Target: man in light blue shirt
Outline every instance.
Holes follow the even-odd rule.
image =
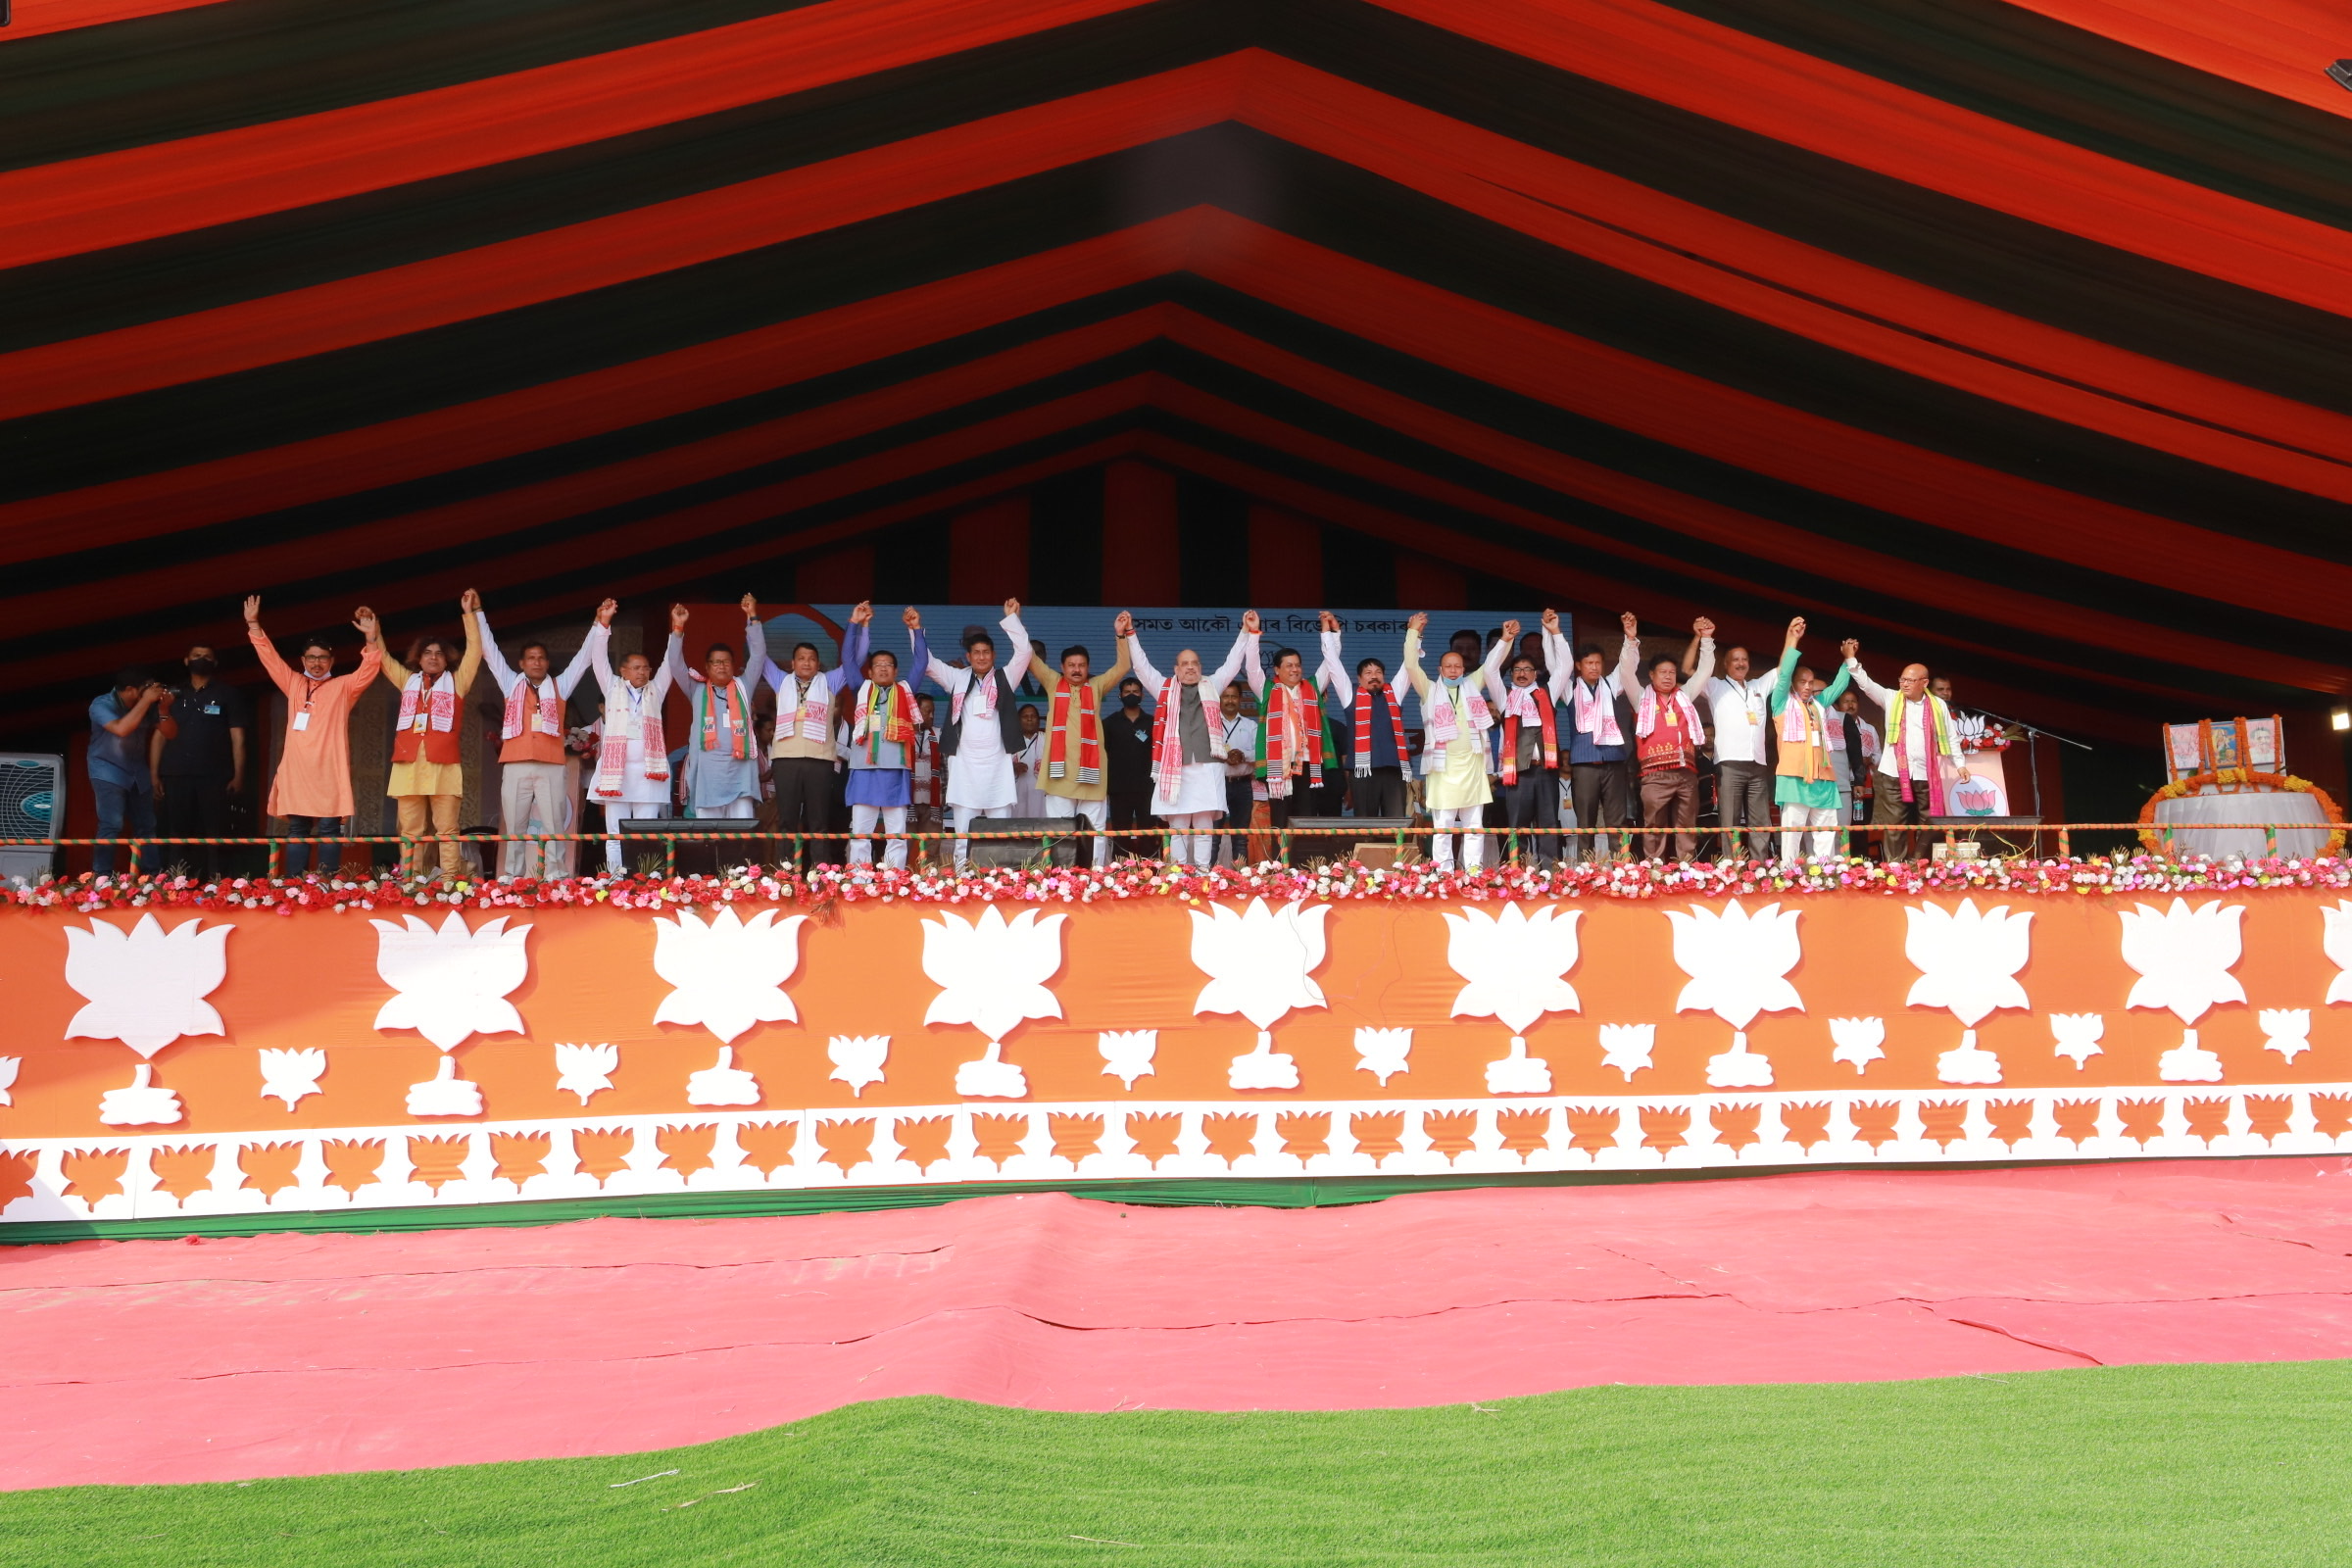
[[[156,831],[156,805],[149,760],[150,739],[157,723],[157,705],[166,693],[162,685],[135,668],[119,672],[113,690],[92,700],[89,708],[90,737],[85,760],[95,798],[98,838],[109,839],[145,836]],[[100,876],[114,873],[117,851],[109,844],[93,849],[92,868]],[[138,869],[136,849],[129,858],[131,871]]]

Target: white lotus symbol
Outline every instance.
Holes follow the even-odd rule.
[[[618,1047],[609,1043],[593,1045],[557,1043],[553,1049],[559,1075],[556,1090],[574,1094],[581,1105],[585,1106],[594,1095],[614,1088],[610,1076],[618,1066]]]
[[[130,1086],[104,1092],[101,1097],[99,1121],[111,1125],[144,1125],[176,1123],[182,1115],[181,1103],[174,1093],[153,1081],[154,1068],[151,1062],[143,1060],[136,1066]]]
[[[288,1111],[292,1111],[303,1097],[323,1093],[319,1081],[328,1063],[324,1051],[317,1048],[294,1050],[262,1050],[258,1053],[264,1081],[260,1094],[262,1098],[279,1098]]]
[[[2324,1000],[2328,1004],[2352,1001],[2352,901],[2339,901],[2334,907],[2323,909],[2323,946],[2325,954],[2340,972],[2331,979]]]
[[[2166,1082],[2221,1082],[2224,1076],[2222,1064],[2218,1054],[2201,1047],[2197,1029],[2186,1028],[2180,1046],[2161,1054],[2159,1060],[2159,1079]]]
[[[1451,1016],[1494,1016],[1513,1031],[1506,1060],[1529,1060],[1524,1032],[1547,1012],[1581,1010],[1580,998],[1565,977],[1579,961],[1577,926],[1582,911],[1563,911],[1555,906],[1543,906],[1532,918],[1511,902],[1495,917],[1477,907],[1443,915],[1449,927],[1447,962],[1467,983],[1453,1001]],[[1507,1083],[1533,1082],[1540,1075],[1546,1093],[1549,1087],[1548,1065],[1539,1062],[1539,1069],[1508,1068],[1502,1077]],[[1489,1073],[1490,1092],[1529,1092],[1495,1087],[1494,1074]]]
[[[979,1029],[989,1042],[981,1058],[958,1065],[956,1090],[967,1097],[1016,1099],[1028,1093],[1021,1067],[1003,1060],[1003,1039],[1025,1019],[1064,1017],[1059,1002],[1046,984],[1061,965],[1061,929],[1068,916],[1026,909],[1009,921],[991,904],[973,922],[946,912],[923,922],[922,969],[942,989],[926,1010],[924,1023],[967,1024]]]
[[[2032,911],[2011,912],[2005,905],[1981,912],[1972,900],[1965,900],[1952,911],[1928,903],[1907,907],[1906,956],[1922,973],[1906,996],[1906,1005],[1947,1007],[1963,1025],[1973,1027],[1996,1007],[2026,1008],[2032,1005],[2022,986],[2014,977],[2029,958]]]
[[[2176,898],[2168,909],[2160,910],[2144,904],[2118,913],[2123,925],[2122,952],[2126,962],[2140,975],[2128,997],[2128,1007],[2168,1008],[2185,1025],[2193,1025],[2214,1004],[2247,1000],[2241,983],[2229,972],[2243,953],[2240,925],[2244,907],[2213,901],[2192,909],[2184,899]]]
[[[2103,1015],[2095,1013],[2080,1014],[2052,1014],[2049,1019],[2054,1039],[2054,1054],[2072,1058],[2080,1073],[2089,1055],[2104,1054],[2101,1045],[2104,1023]]]
[[[1234,1058],[1229,1068],[1229,1086],[1235,1089],[1297,1089],[1299,1080],[1294,1057],[1272,1052],[1271,1026],[1294,1008],[1327,1006],[1323,993],[1310,975],[1325,959],[1327,904],[1306,908],[1296,899],[1277,911],[1257,898],[1241,913],[1219,904],[1192,912],[1191,962],[1211,978],[1196,999],[1194,1013],[1236,1013],[1248,1019],[1258,1030],[1255,1050]]]
[[[458,1060],[445,1051],[439,1059],[435,1077],[411,1086],[406,1099],[406,1108],[412,1116],[467,1116],[480,1114],[484,1106],[479,1085],[457,1076]]]
[[[1674,928],[1673,950],[1676,962],[1690,978],[1679,995],[1675,1010],[1710,1010],[1737,1030],[1744,1031],[1760,1011],[1805,1010],[1800,996],[1786,976],[1802,956],[1796,928],[1799,910],[1769,904],[1751,917],[1736,900],[1719,914],[1695,904],[1689,913],[1665,911]]]
[[[1359,1027],[1354,1031],[1353,1042],[1357,1056],[1356,1069],[1373,1073],[1384,1090],[1393,1074],[1407,1071],[1413,1032],[1411,1028],[1381,1028]]]
[[[1801,958],[1796,910],[1770,904],[1751,916],[1736,899],[1719,913],[1693,904],[1689,913],[1665,911],[1673,927],[1673,951],[1677,964],[1690,979],[1678,996],[1676,1010],[1710,1010],[1736,1030],[1731,1051],[1709,1058],[1706,1081],[1713,1087],[1769,1087],[1773,1080],[1769,1058],[1749,1050],[1745,1031],[1759,1011],[1803,1010],[1802,999],[1785,976]]]
[[[833,1036],[827,1041],[827,1053],[834,1068],[828,1077],[852,1086],[854,1097],[861,1098],[863,1088],[883,1079],[891,1037],[884,1035],[861,1037]]]
[[[1882,1017],[1833,1018],[1828,1021],[1834,1043],[1833,1061],[1851,1064],[1859,1075],[1865,1072],[1869,1063],[1884,1056],[1885,1026]]]
[[[2258,1015],[2260,1025],[2266,1037],[2265,1048],[2278,1052],[2290,1064],[2299,1054],[2310,1049],[2309,1035],[2311,1016],[2309,1009],[2264,1009]]]
[[[506,997],[528,977],[527,924],[508,931],[504,915],[469,931],[461,912],[453,910],[437,930],[416,915],[405,915],[402,924],[372,919],[378,934],[377,971],[397,994],[381,1005],[373,1024],[377,1030],[412,1028],[446,1053],[473,1034],[522,1033],[526,1024]]]
[[[707,924],[690,910],[680,910],[673,921],[656,919],[654,968],[673,989],[658,1007],[653,1021],[703,1026],[723,1044],[729,1044],[760,1022],[798,1022],[797,1006],[781,987],[796,973],[800,960],[798,936],[808,916],[779,917],[776,910],[763,910],[744,922],[732,906],[720,906]]]
[[[221,923],[204,931],[200,919],[186,920],[167,934],[151,912],[126,931],[103,920],[91,919],[88,929],[67,926],[66,982],[88,1003],[68,1022],[66,1038],[119,1039],[146,1060],[180,1036],[221,1036],[225,1029],[217,1010],[203,999],[225,979],[224,943],[232,927]]]
[[[1656,1025],[1645,1024],[1603,1024],[1599,1030],[1599,1041],[1603,1051],[1602,1066],[1619,1069],[1629,1084],[1636,1071],[1653,1067],[1652,1055]]]
[[[1103,1074],[1119,1076],[1125,1088],[1132,1090],[1137,1076],[1155,1075],[1156,1029],[1119,1032],[1102,1032],[1098,1034],[1098,1050],[1105,1064],[1102,1069]]]

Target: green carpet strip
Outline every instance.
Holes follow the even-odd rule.
[[[64,1568],[504,1568],[532,1563],[645,1568],[684,1563],[907,1568],[1055,1565],[1518,1565],[1686,1568],[2264,1568],[2343,1563],[2352,1510],[2343,1482],[2352,1422],[2352,1368],[2321,1363],[2100,1369],[1872,1385],[1607,1388],[1468,1406],[1333,1413],[1040,1413],[925,1397],[870,1403],[708,1446],[636,1455],[189,1487],[89,1488],[0,1495],[0,1561]]]

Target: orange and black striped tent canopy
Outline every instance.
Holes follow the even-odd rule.
[[[19,0],[0,50],[0,666],[18,727],[66,724],[113,667],[233,626],[237,597],[266,588],[274,629],[334,621],[364,599],[395,629],[440,621],[467,583],[517,618],[746,580],[862,548],[878,594],[939,553],[940,522],[1022,497],[1032,597],[1232,604],[1297,556],[1260,509],[1320,530],[1319,573],[1287,602],[1403,595],[1408,561],[1669,622],[1702,609],[1760,637],[1793,612],[1886,653],[1958,665],[2050,718],[2147,737],[2153,718],[2325,710],[2345,691],[2352,641],[2352,98],[2323,74],[2352,27],[2300,0],[2244,10],[2186,0]],[[1128,549],[1140,511],[1173,493],[1173,535]]]

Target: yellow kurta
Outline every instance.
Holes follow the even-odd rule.
[[[437,763],[420,757],[409,762],[395,762],[390,769],[386,793],[388,797],[450,795],[464,794],[463,763]],[[464,702],[482,664],[482,649],[474,615],[464,615],[466,644],[461,662],[454,674],[454,687],[461,706],[461,725]],[[382,674],[397,690],[405,686],[412,672],[386,652],[382,661]]]
[[[1069,772],[1061,779],[1049,776],[1041,750],[1037,785],[1044,794],[1081,801],[1100,802],[1107,799],[1107,764],[1093,783],[1081,782],[1077,766],[1077,737],[1074,727],[1069,742]],[[1087,681],[1099,718],[1103,698],[1129,673],[1132,663],[1126,639],[1121,638],[1116,660],[1110,668]],[[1029,667],[1049,695],[1042,716],[1051,723],[1053,694],[1063,676],[1032,654]]]

